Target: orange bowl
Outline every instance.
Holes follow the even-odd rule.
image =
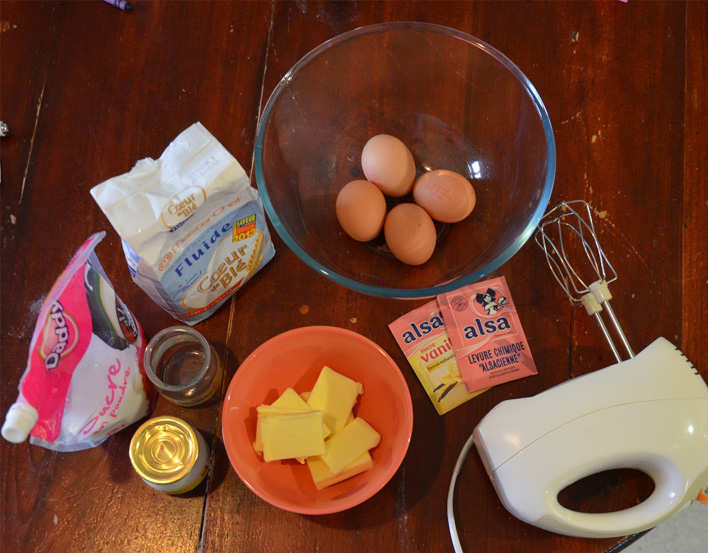
[[[407,451],[412,433],[413,414],[410,394],[406,383],[397,365],[383,349],[362,335],[344,329],[324,326],[312,326],[295,329],[276,336],[260,346],[240,365],[230,383],[223,406],[222,431],[226,450],[232,465],[243,482],[257,495],[274,506],[300,514],[325,514],[337,512],[356,506],[374,495],[389,481],[399,467]],[[311,390],[324,365],[364,385],[364,392],[355,406],[356,414],[363,418],[381,434],[381,442],[371,452],[374,462],[373,468],[349,479],[320,490],[316,489],[307,466],[290,460],[266,463],[253,448],[256,430],[256,407],[261,404],[271,404],[288,386],[300,393]]]

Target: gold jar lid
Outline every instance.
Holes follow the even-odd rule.
[[[170,416],[161,416],[149,420],[139,427],[132,438],[129,453],[131,461],[137,473],[145,480],[160,485],[173,483],[188,475],[197,462],[199,451],[198,438],[193,428],[183,420]]]

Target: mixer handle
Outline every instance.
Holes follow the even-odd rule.
[[[655,481],[655,489],[649,498],[637,505],[621,511],[605,513],[582,513],[565,508],[557,501],[557,494],[549,492],[547,505],[550,512],[535,524],[537,526],[556,533],[593,538],[612,537],[632,534],[650,529],[672,516],[679,510],[690,503],[682,501],[684,493],[676,494],[677,490],[681,490],[684,481],[679,468],[668,459],[658,457],[637,463],[632,467],[628,467],[626,463],[619,463],[616,468],[635,468],[648,474]]]

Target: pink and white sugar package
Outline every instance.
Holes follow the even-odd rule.
[[[156,392],[145,374],[142,361],[146,343],[142,328],[116,294],[93,251],[106,233],[96,233],[82,245],[53,286],[41,308],[31,341],[28,364],[20,381],[18,398],[7,414],[1,433],[9,442],[20,443],[29,437],[30,443],[59,451],[77,451],[98,445],[114,433],[148,415],[156,405]]]

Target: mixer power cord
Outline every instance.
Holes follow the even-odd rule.
[[[448,492],[447,503],[447,516],[449,529],[454,549],[456,553],[464,553],[460,542],[455,520],[454,511],[454,498],[456,485],[459,474],[470,451],[474,445],[473,434],[471,434],[464,445],[459,455],[454,468]]]

